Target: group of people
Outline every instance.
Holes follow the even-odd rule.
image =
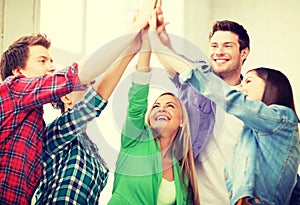
[[[75,63],[68,67],[57,71],[48,50],[51,44],[47,36],[40,34],[22,37],[16,41],[2,54],[0,65],[2,81],[0,91],[1,106],[0,119],[0,204],[29,204],[36,190],[36,204],[97,204],[102,190],[106,185],[109,171],[96,146],[86,133],[87,123],[100,115],[131,60],[138,54],[136,70],[132,72],[132,83],[128,93],[128,103],[127,114],[121,135],[121,146],[116,165],[112,194],[108,204],[112,205],[127,204],[156,204],[160,205],[185,204],[236,204],[240,205],[255,204],[300,204],[300,182],[297,174],[300,154],[298,125],[299,121],[295,109],[292,89],[288,79],[281,71],[263,67],[251,69],[242,77],[242,66],[250,51],[250,40],[247,32],[242,25],[232,21],[224,20],[215,22],[209,35],[209,62],[205,61],[201,55],[198,60],[176,51],[168,34],[161,7],[161,0],[148,0],[136,15],[132,23],[113,49],[110,43],[98,49],[85,61],[79,65]],[[148,99],[152,69],[150,64],[153,55],[155,55],[178,90],[178,94],[167,92],[160,95],[148,109]],[[52,103],[54,107],[60,109],[62,114],[50,124],[46,125],[43,119],[43,106],[47,103]]]

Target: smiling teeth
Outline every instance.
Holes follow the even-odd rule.
[[[218,63],[224,63],[228,61],[224,59],[220,60],[222,59],[218,60],[214,60]]]
[[[164,116],[161,115],[157,117],[156,120],[167,120],[167,118],[168,117]]]

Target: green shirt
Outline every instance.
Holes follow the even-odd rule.
[[[153,136],[151,129],[145,122],[145,117],[147,109],[147,100],[149,89],[149,84],[144,85],[133,83],[129,93],[129,106],[126,121],[122,132],[121,141],[121,147],[116,166],[114,185],[112,196],[108,204],[111,205],[127,205],[135,205],[146,204],[153,205],[157,203],[158,190],[162,179],[162,162],[160,149]],[[180,175],[180,164],[173,156],[173,166],[176,191],[176,204],[190,204],[187,201],[187,191],[183,187]]]

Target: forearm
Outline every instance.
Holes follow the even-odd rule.
[[[94,88],[99,95],[105,100],[107,101],[113,92],[115,88],[120,80],[124,72],[128,65],[135,55],[135,52],[131,54],[126,56],[116,62],[105,72],[101,78],[94,86]]]
[[[149,36],[151,43],[152,51],[157,57],[160,62],[167,70],[170,76],[170,77],[174,77],[175,74],[184,72],[194,67],[194,64],[181,56],[181,55],[177,54],[175,50],[171,47],[166,46],[162,44],[156,32],[150,32]]]
[[[150,42],[148,36],[148,31],[146,30],[144,30],[141,32],[142,42],[141,48],[139,53],[139,57],[137,61],[136,68],[137,71],[144,72],[150,72],[150,65],[151,53],[151,49]]]
[[[134,51],[129,51],[126,53],[123,52],[135,38],[137,36],[138,32],[134,33],[128,34],[112,41],[104,45],[97,50],[88,58],[79,74],[80,83],[85,84],[90,82],[99,76],[116,61],[117,58],[121,59],[129,54]]]
[[[150,60],[151,52],[147,51],[144,51],[139,54],[139,58],[137,62],[136,69],[137,71],[144,72],[150,72]]]
[[[174,78],[177,72],[173,69],[171,65],[164,59],[162,55],[157,54],[157,52],[155,53],[157,58],[160,63],[166,70],[170,78]]]
[[[17,78],[11,86],[11,89],[15,91],[15,93],[23,93],[23,95],[18,96],[20,102],[18,105],[24,109],[33,109],[45,104],[49,103],[73,91],[75,88],[78,81],[77,64],[74,64],[64,69],[60,70],[56,72],[52,75],[46,75],[34,78]]]

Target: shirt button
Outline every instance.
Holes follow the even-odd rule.
[[[228,193],[228,197],[231,198],[232,197],[232,193]]]
[[[228,174],[226,173],[224,173],[224,179],[228,179]]]

